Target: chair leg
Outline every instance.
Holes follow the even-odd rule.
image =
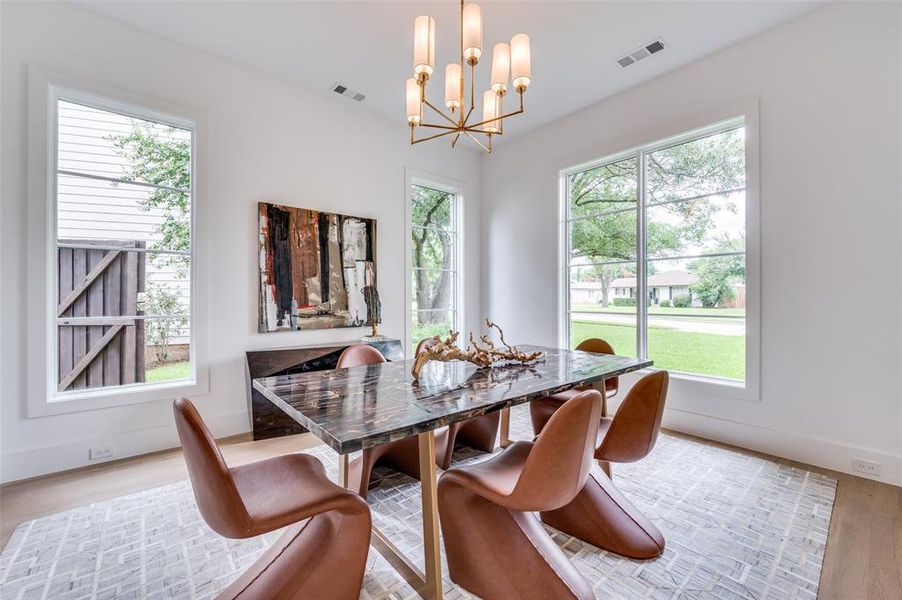
[[[603,461],[599,460],[598,463],[601,469],[609,479],[613,480],[612,467],[611,463],[607,461]]]
[[[348,479],[349,483],[348,487],[352,490],[356,490],[361,497],[366,499],[368,494],[369,484],[373,468],[378,464],[381,458],[387,449],[383,446],[375,446],[377,447],[364,449],[361,455],[350,462]]]
[[[419,480],[419,467],[417,437],[413,436],[371,448],[364,449],[361,456],[350,462],[350,489],[357,489],[361,497],[366,498],[369,487],[369,481],[373,470],[377,465],[384,464],[413,478]]]
[[[458,441],[474,449],[485,452],[493,452],[497,438],[500,421],[500,411],[472,418],[465,421],[451,424],[445,432],[436,435],[436,463],[439,468],[446,470],[450,467],[454,446]]]
[[[665,541],[661,531],[633,505],[626,499],[596,463],[592,469],[585,486],[571,503],[559,509],[541,513],[542,521],[552,527],[598,547],[629,558],[648,559],[659,556],[664,551]]]
[[[530,416],[533,428],[534,435],[538,436],[541,432],[547,422],[558,408],[560,408],[561,403],[545,398],[531,401],[529,408],[530,408]]]
[[[379,464],[384,464],[415,479],[420,480],[418,441],[416,435],[397,441],[388,443],[372,448],[365,449],[360,457],[351,462],[349,469],[350,489],[356,489],[362,497],[366,499],[372,470]],[[436,434],[436,465],[446,471],[450,465],[455,439],[460,428],[459,424],[452,424],[443,432]]]
[[[534,516],[528,513],[511,511],[490,502],[452,482],[440,480],[438,488],[438,500],[442,533],[451,580],[470,592],[486,600],[506,600],[517,598],[526,600],[565,599],[595,599],[590,583],[576,569]]]
[[[453,423],[443,430],[435,433],[435,445],[436,465],[443,470],[448,470],[450,465],[457,436],[462,423]]]
[[[495,447],[497,437],[500,423],[500,411],[496,411],[491,413],[472,418],[463,422],[458,430],[457,441],[477,450],[485,452],[493,452]]]
[[[359,598],[367,560],[371,530],[371,515],[364,504],[362,511],[359,506],[343,513],[335,510],[319,514],[287,528],[276,542],[245,572],[218,596],[218,600],[253,600],[261,598],[277,598],[291,600],[314,598],[355,599]]]

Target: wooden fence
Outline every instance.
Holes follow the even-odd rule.
[[[128,384],[144,381],[145,372],[144,349],[144,322],[138,310],[138,294],[145,289],[145,252],[127,251],[128,247],[144,249],[144,242],[126,241],[60,239],[58,243],[58,391]]]

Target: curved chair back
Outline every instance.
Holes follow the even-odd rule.
[[[419,355],[421,351],[436,344],[437,342],[434,337],[429,337],[421,340],[417,345],[414,355]]]
[[[607,354],[612,355],[616,354],[612,346],[606,341],[600,338],[588,338],[577,345],[576,350],[600,354]],[[605,380],[605,388],[607,392],[613,392],[615,395],[619,388],[619,377],[614,377]]]
[[[667,371],[657,371],[642,378],[632,387],[616,413],[602,442],[595,453],[595,459],[610,462],[632,462],[642,459],[653,449],[659,432],[669,384],[669,375]]]
[[[589,390],[578,393],[552,415],[531,449],[510,499],[517,509],[535,511],[554,510],[570,502],[584,486],[591,467],[595,442],[600,422],[601,406],[601,394],[595,390]]]
[[[387,362],[383,355],[376,349],[371,346],[364,344],[359,344],[350,346],[344,350],[337,361],[336,368],[341,369],[369,365],[378,364]]]
[[[246,537],[251,525],[251,520],[229,470],[216,443],[193,404],[186,397],[174,400],[173,409],[177,428],[198,508],[208,525],[216,532],[226,537],[235,538]]]

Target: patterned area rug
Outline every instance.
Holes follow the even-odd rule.
[[[615,482],[664,533],[667,543],[665,554],[653,561],[634,561],[611,554],[550,529],[551,534],[593,586],[598,598],[700,598],[783,599],[816,597],[837,481],[825,476],[663,433],[652,455],[637,464],[615,466]],[[279,532],[246,540],[226,540],[210,530],[199,515],[188,482],[180,482],[30,521],[19,526],[0,556],[0,599],[177,598],[206,599],[214,597],[274,541]],[[422,558],[419,487],[416,481],[399,474],[380,470],[381,482],[370,494],[375,524],[410,556]],[[361,598],[395,599],[419,597],[372,548]],[[529,419],[524,407],[513,410],[512,438],[530,439]],[[308,451],[323,460],[332,475],[337,476],[337,459],[332,451],[321,445]],[[482,460],[486,455],[464,450],[454,455],[456,464]],[[445,591],[448,598],[471,598],[446,578]]]

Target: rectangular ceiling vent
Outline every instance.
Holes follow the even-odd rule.
[[[364,93],[353,90],[344,85],[338,83],[334,83],[330,88],[333,92],[359,102],[364,100],[366,96]]]
[[[659,38],[634,49],[625,55],[617,59],[617,63],[624,68],[628,67],[644,59],[665,49],[666,45],[663,39]]]

